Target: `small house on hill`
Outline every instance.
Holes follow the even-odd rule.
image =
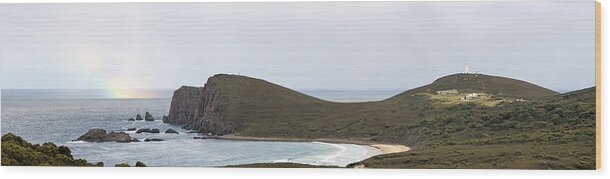
[[[471,93],[464,97],[464,100],[472,100],[480,98],[478,97],[480,96],[476,93]]]
[[[456,89],[451,89],[453,90],[448,90],[436,91],[437,94],[442,95],[455,95],[459,94],[458,90]]]

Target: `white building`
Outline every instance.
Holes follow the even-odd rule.
[[[466,100],[472,100],[480,98],[478,97],[480,96],[476,93],[472,93],[470,94],[469,94],[463,98]]]

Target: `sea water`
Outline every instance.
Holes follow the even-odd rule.
[[[379,154],[379,150],[366,146],[350,144],[336,144],[317,142],[292,142],[246,141],[203,139],[193,139],[197,134],[186,131],[179,126],[161,123],[162,115],[168,114],[172,90],[153,90],[154,98],[144,99],[122,99],[108,98],[102,91],[90,90],[2,90],[1,105],[1,134],[10,132],[20,136],[33,143],[52,142],[56,144],[68,146],[75,158],[81,158],[93,162],[104,162],[108,167],[118,163],[126,163],[133,164],[137,161],[141,161],[150,166],[222,166],[255,163],[282,162],[291,162],[318,165],[330,165],[343,166]],[[316,90],[303,92],[326,100],[346,102],[377,100],[389,97],[399,92],[390,90],[372,91],[332,91]],[[121,143],[109,142],[97,143],[73,141],[92,128],[100,128],[110,131],[125,131],[132,137],[141,140],[148,138],[159,138],[165,140],[160,142],[143,142]],[[158,134],[137,134],[132,131],[126,131],[128,128],[158,128],[162,132]],[[142,117],[147,110],[157,119],[153,122],[141,121],[127,121],[139,113]],[[163,134],[166,129],[174,129],[180,134]]]

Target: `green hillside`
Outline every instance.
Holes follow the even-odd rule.
[[[183,124],[204,133],[225,134],[233,133],[245,136],[298,138],[307,139],[326,138],[341,139],[370,140],[374,141],[381,132],[389,127],[417,122],[419,118],[427,114],[422,112],[432,109],[431,104],[427,104],[428,99],[416,96],[407,102],[396,103],[388,101],[384,102],[340,103],[321,100],[262,80],[243,76],[231,75],[215,75],[207,81],[204,94],[200,96],[207,96],[207,100],[201,98],[200,101],[206,101],[207,105],[201,105],[199,111],[207,111],[207,114],[194,114],[194,116],[221,116],[216,121],[212,122],[194,117],[193,124]],[[216,126],[231,127],[231,129],[209,130],[196,127],[202,123],[215,123]],[[411,140],[402,142],[414,145]]]
[[[432,83],[403,93],[393,97],[387,100],[397,100],[405,98],[415,93],[435,93],[438,91],[456,89],[461,92],[465,93],[478,92],[484,92],[499,97],[522,98],[538,98],[558,95],[559,93],[531,83],[519,80],[503,77],[494,76],[482,74],[465,74],[461,73],[459,74],[455,74],[442,77],[436,80]]]
[[[178,121],[187,128],[218,135],[223,135],[313,140],[324,139],[355,141],[359,143],[381,143],[404,144],[415,149],[411,152],[378,156],[362,163],[369,167],[432,168],[535,168],[590,169],[594,164],[594,127],[595,117],[594,90],[585,90],[563,95],[530,83],[514,79],[477,74],[458,74],[442,77],[428,85],[404,92],[386,100],[355,103],[340,103],[321,100],[263,80],[243,76],[222,74],[211,77],[203,88],[183,88],[176,90],[167,122]],[[180,113],[184,118],[173,116],[180,108],[173,104],[191,104],[192,112]],[[442,95],[435,91],[454,90],[460,94]],[[473,92],[482,95],[478,98],[465,100],[465,96]],[[565,152],[555,147],[570,149]],[[512,148],[521,150],[509,152]]]

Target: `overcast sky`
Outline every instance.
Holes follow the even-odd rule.
[[[595,19],[594,1],[572,2],[336,2],[314,3],[128,3],[104,4],[0,4],[0,48],[2,88],[177,88],[182,85],[202,86],[209,76],[218,73],[240,74],[259,78],[295,89],[408,89],[427,84],[440,77],[463,71],[464,63],[469,62],[472,71],[521,79],[558,91],[575,90],[595,85]]]

